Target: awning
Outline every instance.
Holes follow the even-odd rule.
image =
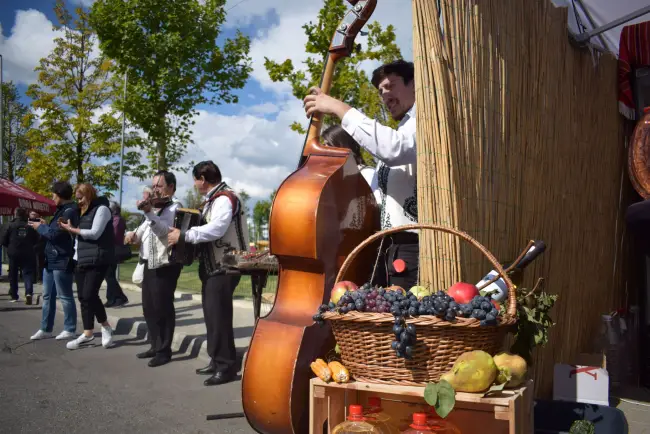
[[[648,6],[649,0],[552,0],[555,5],[568,7],[568,21],[571,32],[576,33],[582,33],[584,27],[588,31],[613,22],[618,19]],[[604,48],[618,56],[620,37],[622,28],[627,25],[638,23],[646,21],[650,21],[650,13],[641,16],[604,32],[601,37],[597,36],[593,37],[590,42],[594,45]]]
[[[30,211],[34,211],[38,213],[42,216],[47,216],[55,214],[56,206],[54,201],[32,191],[24,187],[5,179],[0,179],[0,216],[13,215],[16,208],[24,208]]]

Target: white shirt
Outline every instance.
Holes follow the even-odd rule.
[[[364,115],[356,109],[349,110],[342,120],[342,126],[356,141],[379,160],[378,165],[372,173],[364,169],[361,173],[367,179],[372,175],[369,183],[381,212],[381,230],[409,224],[417,223],[417,193],[416,189],[417,173],[416,133],[415,104],[407,113],[400,123],[397,130],[384,126]]]
[[[196,244],[215,241],[223,237],[226,233],[232,220],[232,205],[228,196],[221,196],[211,202],[210,209],[210,221],[204,225],[191,228],[185,232],[185,241],[192,244]],[[203,199],[208,201],[213,191],[218,187],[213,187]],[[207,215],[208,209],[207,206],[203,211],[203,215]]]
[[[140,243],[139,255],[142,260],[148,260],[149,251],[145,242],[149,236],[154,235],[162,239],[166,239],[169,229],[173,227],[176,210],[183,205],[173,196],[172,204],[163,209],[159,216],[152,210],[144,214],[145,219],[135,231],[135,242]]]
[[[109,208],[101,204],[98,208],[93,220],[91,229],[80,229],[79,236],[80,236],[87,240],[97,240],[102,234],[107,225],[112,219],[112,215]],[[78,244],[78,235],[75,239],[75,252],[73,258],[76,262],[78,258],[77,252]]]
[[[342,119],[341,126],[364,148],[387,166],[391,167],[411,164],[416,165],[416,123],[415,112],[416,108],[415,103],[400,122],[397,130],[381,124],[375,120],[369,118],[356,109],[349,110]]]

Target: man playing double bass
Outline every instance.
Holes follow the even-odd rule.
[[[184,242],[199,245],[199,274],[202,284],[202,302],[207,334],[207,350],[211,360],[205,368],[197,369],[196,373],[200,375],[212,375],[203,384],[207,386],[223,384],[233,380],[238,371],[233,324],[233,293],[240,280],[240,275],[227,273],[227,267],[224,260],[231,250],[245,251],[248,247],[248,232],[240,200],[233,190],[222,180],[221,172],[213,161],[205,161],[197,164],[193,169],[194,186],[205,197],[202,212],[204,224],[190,228],[184,235]],[[174,228],[169,231],[169,245],[176,245],[181,235],[180,229]]]
[[[153,198],[138,201],[138,208],[144,212],[145,219],[135,232],[128,232],[125,236],[125,242],[132,244],[141,243],[140,260],[144,265],[142,288],[143,313],[147,324],[150,349],[136,356],[141,359],[151,358],[147,366],[155,367],[167,364],[171,359],[171,347],[175,326],[174,294],[182,267],[179,263],[170,263],[168,249],[168,231],[173,227],[176,211],[182,205],[174,196],[176,189],[176,179],[174,174],[163,170],[154,175],[152,188]]]
[[[381,198],[381,229],[417,223],[416,158],[416,127],[415,110],[414,67],[413,63],[399,60],[382,66],[373,72],[372,83],[378,90],[386,107],[393,118],[401,122],[396,130],[371,119],[347,104],[323,93],[319,88],[312,88],[309,95],[304,98],[305,108],[308,117],[316,113],[340,117],[342,127],[363,147],[379,161],[371,185],[373,192],[378,191]],[[387,248],[384,261],[377,272],[379,279],[375,282],[383,285],[392,284],[408,289],[416,284],[419,258],[419,246],[417,232],[401,232],[389,236],[384,244]]]

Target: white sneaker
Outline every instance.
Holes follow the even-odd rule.
[[[66,348],[70,350],[75,350],[79,348],[83,345],[94,340],[94,335],[89,337],[82,333],[80,336],[66,344]]]
[[[113,346],[113,331],[111,327],[106,327],[102,326],[102,345],[104,348],[108,348],[112,346]]]
[[[58,340],[69,340],[74,338],[75,337],[75,333],[63,330],[60,334],[57,335],[55,339]]]
[[[52,334],[48,332],[46,332],[42,330],[38,330],[35,334],[30,337],[31,340],[36,340],[47,339],[52,337]]]

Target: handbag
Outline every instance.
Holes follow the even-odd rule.
[[[116,245],[114,251],[116,262],[120,264],[132,258],[133,254],[130,246],[122,244],[123,245]]]
[[[143,276],[145,264],[144,263],[139,261],[137,265],[134,270],[132,277],[132,282],[137,285],[140,286],[143,281]]]

